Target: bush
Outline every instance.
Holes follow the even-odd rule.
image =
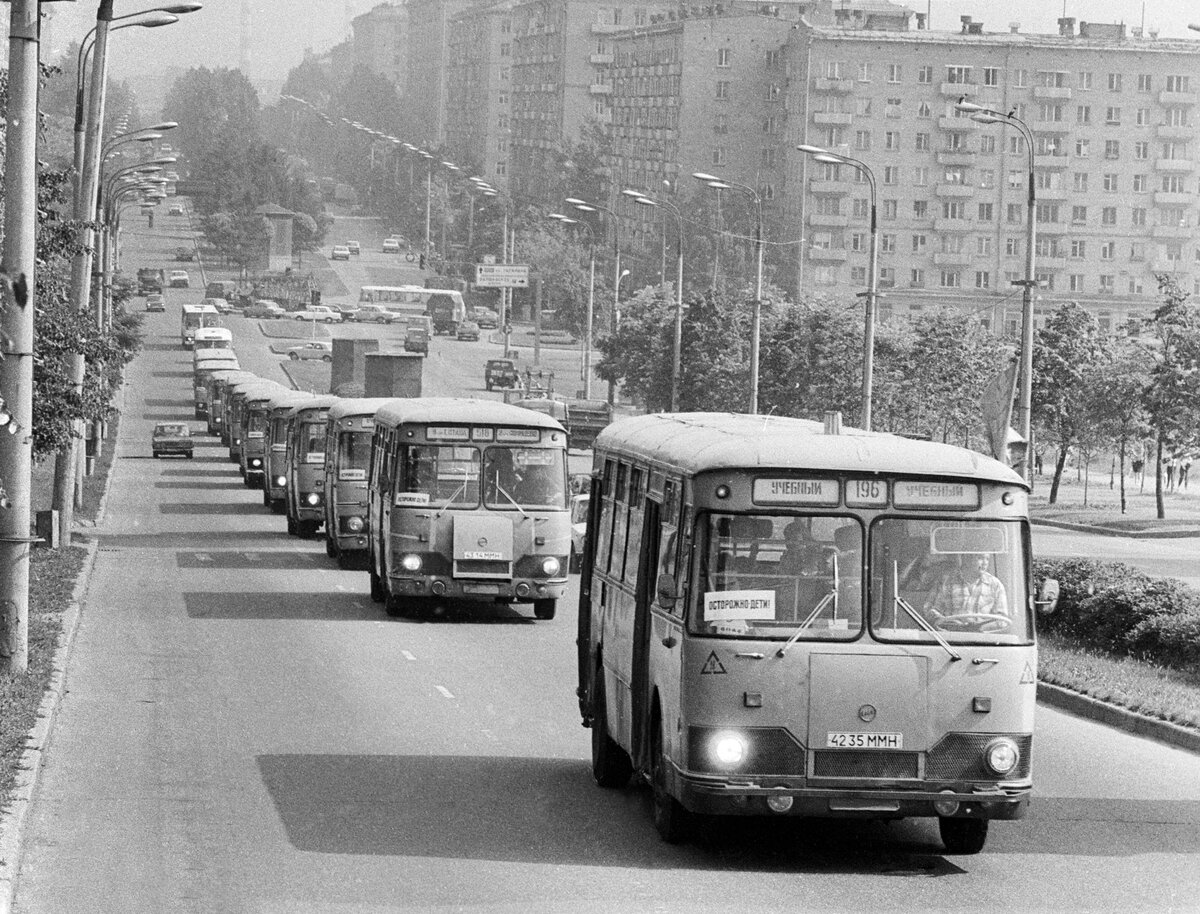
[[[1060,633],[1090,647],[1115,655],[1126,656],[1188,671],[1200,672],[1200,591],[1174,580],[1155,578],[1122,563],[1108,563],[1082,559],[1040,560],[1035,563],[1036,579],[1055,578],[1060,582],[1060,598],[1056,612],[1038,620],[1043,629]]]

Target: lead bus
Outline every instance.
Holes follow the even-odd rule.
[[[190,305],[184,304],[181,310],[181,346],[186,349],[192,349],[197,330],[202,328],[221,327],[221,316],[214,307],[209,305]]]
[[[370,594],[392,617],[419,613],[441,598],[505,604],[532,604],[536,619],[553,620],[558,600],[566,590],[570,531],[567,495],[566,432],[552,418],[494,401],[451,398],[394,399],[376,411],[368,496]]]
[[[1020,819],[1029,803],[1037,663],[1026,483],[1004,464],[962,448],[783,417],[696,414],[638,416],[607,427],[596,440],[578,612],[579,701],[585,727],[591,726],[593,776],[602,787],[621,788],[636,770],[651,785],[654,824],[667,842],[686,839],[695,814],[881,818],[936,817],[948,852],[977,853],[985,843],[990,819]],[[1050,585],[1041,610],[1053,609]]]

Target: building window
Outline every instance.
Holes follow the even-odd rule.
[[[1133,242],[1130,246],[1130,254],[1129,259],[1134,262],[1141,262],[1145,260],[1145,243],[1141,242]],[[1200,254],[1200,250],[1198,250],[1197,254]]]
[[[867,199],[857,198],[853,200],[852,212],[854,217],[859,218],[865,218],[869,217],[870,211],[870,201]]]
[[[918,166],[914,168],[914,184],[917,186],[927,186],[929,182],[929,168],[925,166]]]
[[[1086,126],[1091,124],[1091,107],[1086,105],[1081,105],[1077,107],[1077,125]]]
[[[1077,139],[1075,143],[1075,156],[1078,158],[1086,158],[1090,156],[1090,141],[1086,139]]]
[[[857,98],[855,101],[855,112],[856,116],[861,116],[865,117],[870,116],[872,100],[869,98]]]
[[[817,213],[823,215],[840,215],[840,206],[841,198],[834,196],[823,196],[817,198],[815,208]]]
[[[780,86],[777,84],[769,84],[764,87],[764,100],[768,102],[776,101],[780,93]]]
[[[1088,189],[1088,174],[1077,172],[1073,174],[1073,190],[1077,193],[1086,193]]]
[[[1135,160],[1147,160],[1149,151],[1149,143],[1145,141],[1139,141],[1134,143],[1134,156]]]
[[[885,150],[890,151],[898,151],[900,147],[900,134],[896,131],[885,131]]]
[[[1025,249],[1024,242],[1021,238],[1014,236],[1008,236],[1005,240],[1005,255],[1008,257],[1014,257],[1022,255]]]
[[[900,64],[888,64],[887,69],[887,82],[895,84],[901,82],[901,76],[902,72]]]
[[[1102,274],[1098,277],[1099,283],[1099,291],[1103,293],[1112,293],[1115,287],[1114,276],[1110,274]]]
[[[923,288],[925,284],[925,271],[920,268],[912,268],[910,274],[910,287],[917,288]]]
[[[897,218],[898,212],[898,201],[894,199],[885,199],[882,204],[882,218],[889,220],[893,220]]]
[[[777,120],[775,116],[766,116],[763,121],[763,133],[769,135],[774,135],[777,131]]]
[[[896,236],[893,234],[883,234],[880,238],[880,253],[887,254],[894,254],[896,250]]]
[[[1117,224],[1117,212],[1116,207],[1102,207],[1102,217],[1101,221],[1102,225],[1111,226]]]
[[[994,87],[999,86],[999,68],[993,67],[985,67],[983,70],[983,86]]]
[[[993,240],[991,236],[976,236],[976,254],[980,256],[991,256],[992,252],[992,244]]]
[[[1118,106],[1108,106],[1106,109],[1106,116],[1105,121],[1106,125],[1111,125],[1116,126],[1121,124],[1121,108]]]
[[[879,270],[879,286],[885,288],[893,288],[895,285],[895,269],[891,267],[881,267]]]
[[[994,219],[994,204],[990,202],[978,204],[978,212],[977,221],[984,222],[992,222]]]
[[[995,171],[992,169],[980,169],[978,172],[978,186],[985,189],[994,187],[995,183]]]
[[[929,102],[923,101],[918,104],[918,117],[923,118],[932,118],[932,108]]]
[[[1138,227],[1144,227],[1147,223],[1147,210],[1144,208],[1133,208],[1131,211],[1131,225]],[[1115,224],[1115,215],[1112,223]]]
[[[927,236],[923,234],[915,234],[911,236],[911,247],[912,253],[921,255],[925,254],[927,245]]]
[[[1136,126],[1143,127],[1151,126],[1151,108],[1137,108],[1135,111],[1135,122]]]
[[[1038,223],[1053,224],[1059,222],[1059,205],[1054,203],[1039,203],[1036,207],[1036,219]]]
[[[1105,159],[1114,160],[1120,158],[1120,143],[1116,140],[1105,140],[1105,150],[1104,155]]]
[[[725,81],[716,81],[716,92],[715,97],[719,100],[727,100],[729,96],[729,89],[730,83]]]
[[[858,64],[858,71],[857,80],[860,82],[870,82],[872,78],[871,62],[866,61],[860,61]]]
[[[1109,241],[1101,243],[1100,252],[1100,259],[1107,261],[1113,260],[1115,256],[1115,242]]]
[[[1118,188],[1118,175],[1115,173],[1105,173],[1103,176],[1103,188],[1105,192],[1117,192]]]
[[[724,147],[712,147],[711,164],[715,166],[721,166],[725,164],[726,160],[726,151]]]
[[[1108,90],[1111,92],[1121,92],[1122,88],[1122,73],[1109,73],[1107,79]]]
[[[865,285],[867,280],[866,271],[866,266],[856,266],[851,268],[850,274],[851,282],[856,285]]]
[[[1189,77],[1186,75],[1172,75],[1166,77],[1166,91],[1176,93],[1187,93],[1189,90]]]
[[[1181,107],[1171,107],[1166,110],[1166,122],[1167,126],[1185,127],[1189,125],[1188,109]]]
[[[1039,121],[1046,122],[1062,122],[1062,106],[1057,104],[1044,103],[1039,105]]]
[[[717,68],[729,68],[731,65],[731,48],[719,48],[717,51]]]
[[[713,127],[714,133],[720,134],[724,134],[728,132],[728,115],[719,113],[714,116],[714,125]]]
[[[1084,91],[1093,89],[1093,73],[1089,71],[1080,71],[1077,76],[1077,88]]]
[[[913,201],[913,218],[918,219],[923,219],[928,218],[928,202],[924,200]]]
[[[946,66],[946,82],[953,84],[972,84],[971,73],[972,67],[968,66]]]
[[[1073,259],[1084,259],[1086,256],[1086,241],[1082,240],[1072,240],[1070,244],[1070,257]]]
[[[824,67],[825,77],[829,79],[838,80],[842,78],[842,61],[826,61]]]
[[[922,66],[918,68],[917,75],[917,82],[920,84],[932,84],[933,80],[933,66]]]
[[[916,133],[916,151],[930,151],[931,147],[931,135],[928,133]]]
[[[1027,88],[1027,71],[1024,69],[1017,69],[1013,71],[1013,86],[1016,88]]]
[[[870,131],[863,130],[855,131],[854,149],[860,151],[869,151],[871,147],[871,136]]]
[[[861,253],[867,251],[867,236],[863,233],[857,232],[850,235],[850,251],[857,253]]]
[[[1022,204],[1008,203],[1006,209],[1006,222],[1009,224],[1021,224],[1024,220],[1024,208]]]
[[[1069,291],[1074,292],[1084,292],[1084,274],[1070,274],[1068,278],[1069,280]]]
[[[944,270],[940,272],[940,284],[942,288],[957,288],[961,287],[961,278],[959,272]]]
[[[1152,79],[1151,74],[1138,74],[1137,81],[1137,91],[1146,93],[1152,91]]]
[[[990,280],[990,273],[987,271],[977,271],[975,274],[975,287],[978,289],[985,290],[990,289],[991,285]]]
[[[1084,225],[1087,221],[1087,206],[1076,205],[1072,207],[1072,212],[1071,223],[1077,225]]]
[[[1143,284],[1141,278],[1135,277],[1130,277],[1128,284],[1129,293],[1131,294],[1138,295],[1143,294]]]
[[[965,219],[965,203],[960,200],[944,200],[942,204],[942,217],[946,219],[952,219],[961,220]]]
[[[1162,178],[1161,190],[1165,192],[1170,193],[1185,193],[1184,177],[1180,175],[1164,175]]]
[[[771,169],[775,167],[776,161],[776,151],[774,147],[764,147],[761,151],[761,159],[763,168]]]
[[[996,138],[994,134],[983,134],[980,138],[980,154],[987,155],[995,154],[996,150]]]

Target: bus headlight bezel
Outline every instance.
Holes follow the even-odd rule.
[[[988,769],[995,774],[1002,777],[1009,775],[1016,769],[1020,761],[1020,750],[1016,743],[1008,737],[998,737],[987,744],[984,750],[984,762]]]
[[[286,486],[287,479],[286,476],[280,475],[275,477],[274,482],[277,487],[282,487]]]
[[[541,569],[544,575],[551,577],[559,574],[561,569],[561,564],[558,558],[553,556],[549,556],[542,559]]]
[[[743,734],[733,731],[720,731],[712,736],[709,744],[710,754],[715,764],[723,768],[729,769],[737,767],[745,761],[748,755],[748,742]]]
[[[401,556],[399,563],[400,567],[405,571],[411,573],[415,573],[420,571],[423,563],[420,555],[411,553],[407,553]]]
[[[360,533],[365,527],[365,521],[361,516],[353,515],[345,518],[343,523],[345,531],[355,534]]]
[[[262,466],[262,460],[259,458],[251,458],[249,462],[250,468],[255,469],[260,469]]]
[[[307,507],[318,507],[321,503],[321,494],[316,492],[310,492],[305,495],[304,500]]]

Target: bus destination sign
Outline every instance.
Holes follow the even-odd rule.
[[[758,478],[753,482],[752,499],[755,504],[772,505],[803,505],[836,506],[840,503],[839,481],[832,479],[763,478]]]
[[[893,506],[897,508],[920,509],[953,509],[970,510],[980,508],[980,488],[977,484],[928,480],[900,480],[893,482]]]

